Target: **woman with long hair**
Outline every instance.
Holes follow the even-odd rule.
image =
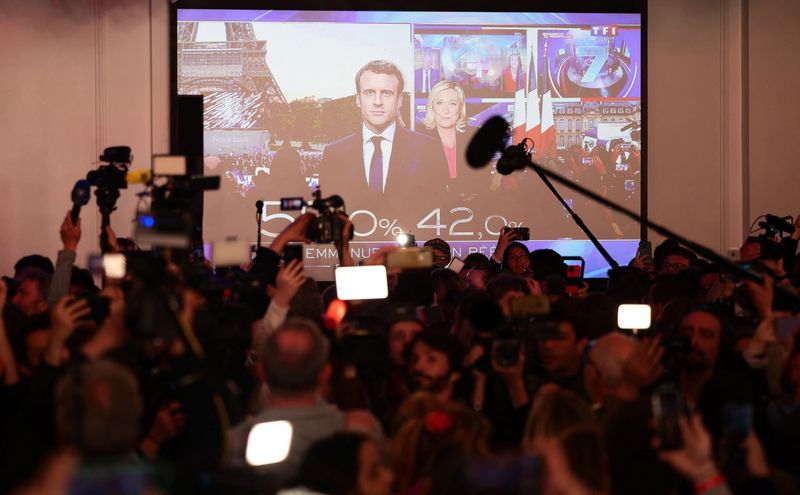
[[[458,193],[478,193],[484,190],[488,191],[490,183],[488,173],[475,171],[467,166],[466,159],[466,149],[476,129],[468,125],[464,90],[453,81],[443,80],[434,85],[429,95],[425,117],[423,118],[424,132],[433,137],[438,138],[447,161],[449,176],[448,191]]]

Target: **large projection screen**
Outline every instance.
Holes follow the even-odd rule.
[[[206,243],[235,236],[256,242],[255,201],[266,202],[262,231],[266,244],[300,212],[279,210],[280,197],[310,197],[319,186],[324,197],[340,194],[355,225],[353,256],[362,259],[403,232],[413,232],[419,242],[436,237],[445,239],[459,258],[476,251],[490,256],[503,225],[530,227],[529,249],[552,248],[563,255],[584,257],[587,277],[604,277],[608,265],[532,170],[503,177],[490,166],[476,171],[467,167],[464,152],[471,137],[490,116],[505,116],[513,130],[513,143],[526,137],[534,141],[533,159],[637,212],[642,208],[642,14],[618,13],[335,11],[212,9],[177,9],[175,68],[177,93],[204,96],[204,173],[221,175],[221,189],[205,195],[203,232]],[[564,188],[557,188],[618,262],[627,263],[634,255],[640,236],[639,225]],[[319,279],[332,279],[337,254],[333,245],[308,245],[304,251],[309,272]]]

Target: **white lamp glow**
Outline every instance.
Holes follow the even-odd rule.
[[[386,267],[382,265],[376,265],[374,266],[338,267],[335,271],[335,279],[338,298],[342,300],[354,300],[383,299],[388,296],[388,285],[387,280]]]
[[[643,304],[621,304],[618,309],[618,326],[620,329],[639,330],[649,329],[651,323],[651,309],[649,305]]]
[[[126,259],[124,254],[118,254],[105,254],[103,257],[103,261],[105,274],[108,278],[121,279],[125,277],[126,273]]]
[[[278,463],[284,461],[287,457],[290,450],[293,433],[292,425],[287,421],[272,421],[257,424],[252,428],[249,434],[246,449],[245,457],[248,464],[252,466],[259,466]]]

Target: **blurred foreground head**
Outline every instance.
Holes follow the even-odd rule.
[[[55,390],[56,414],[56,423],[59,435],[66,444],[77,447],[84,456],[114,456],[133,452],[138,439],[142,403],[136,378],[130,371],[118,364],[104,359],[82,365],[68,372],[58,383]]]

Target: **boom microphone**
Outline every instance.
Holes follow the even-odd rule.
[[[90,196],[90,183],[86,180],[78,180],[76,183],[71,193],[71,198],[73,205],[71,212],[71,221],[74,226],[77,222],[81,208],[89,202]]]
[[[255,204],[258,216],[259,214],[260,216],[263,212],[264,203],[263,200],[257,200]]]
[[[495,116],[487,120],[482,127],[478,130],[468,146],[466,153],[467,163],[474,168],[481,168],[488,164],[495,154],[504,150],[509,134],[509,125],[503,117]]]
[[[532,140],[525,138],[520,143],[510,146],[504,150],[496,166],[497,172],[503,175],[509,175],[518,170],[524,169],[529,161],[532,147],[528,148],[527,143],[529,140],[533,144]]]

